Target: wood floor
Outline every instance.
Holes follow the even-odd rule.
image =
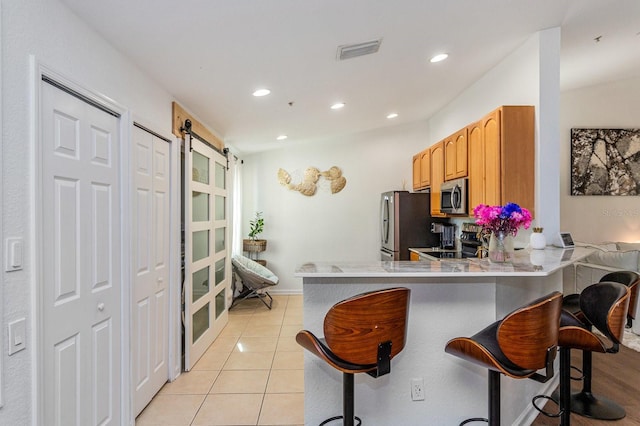
[[[603,354],[597,353],[593,354],[593,367],[592,390],[594,395],[603,395],[624,407],[627,413],[625,418],[617,421],[599,421],[586,418],[575,414],[571,414],[571,426],[605,425],[618,426],[625,426],[640,425],[640,352],[621,346],[620,352],[616,354]],[[539,415],[532,425],[559,425],[559,420]],[[574,350],[572,354],[572,365],[581,367],[581,352]],[[582,382],[574,380],[572,386],[576,391],[580,390]],[[547,403],[547,409],[553,411],[557,406],[552,403]]]

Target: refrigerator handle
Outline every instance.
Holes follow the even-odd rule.
[[[389,234],[389,199],[385,196],[383,200],[382,207],[382,213],[381,234],[383,244],[388,244]]]

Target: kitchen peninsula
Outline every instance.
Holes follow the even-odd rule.
[[[411,296],[406,346],[391,362],[391,373],[376,379],[364,374],[355,375],[355,412],[366,425],[387,425],[458,424],[466,418],[487,416],[487,370],[446,354],[443,349],[449,339],[459,336],[470,336],[519,306],[553,291],[562,291],[562,270],[589,255],[592,250],[587,248],[564,249],[548,248],[544,250],[522,250],[517,252],[514,263],[494,264],[485,259],[470,259],[431,261],[306,263],[296,270],[296,276],[303,278],[304,328],[321,337],[324,316],[334,303],[367,291],[399,286],[411,288]],[[312,355],[305,353],[305,424],[316,424],[342,411],[342,374]],[[530,424],[538,413],[531,405],[531,398],[537,394],[549,394],[557,384],[557,369],[553,381],[542,384],[529,379],[519,380],[501,377],[503,424]],[[411,401],[411,379],[424,379],[425,401]]]

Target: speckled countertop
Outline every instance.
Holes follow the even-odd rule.
[[[579,247],[572,249],[565,249],[548,247],[544,250],[519,250],[515,252],[515,260],[510,263],[493,263],[486,259],[444,259],[437,261],[382,261],[360,262],[310,262],[297,266],[294,276],[303,277],[444,277],[505,276],[547,276],[588,256],[594,249]]]

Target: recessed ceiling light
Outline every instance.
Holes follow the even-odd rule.
[[[283,140],[287,139],[289,137],[286,135],[278,135],[276,139],[280,141]]]
[[[430,59],[430,62],[433,63],[439,62],[445,60],[448,56],[449,55],[445,53],[441,53],[434,56]]]
[[[345,105],[346,104],[342,102],[338,102],[338,103],[333,104],[330,108],[335,110],[343,108]]]
[[[388,114],[386,118],[388,119],[392,119],[398,117],[398,114],[396,113],[392,113]]]
[[[259,89],[253,92],[253,96],[258,97],[266,96],[267,95],[271,93],[272,92],[268,89],[264,88],[263,89]]]

